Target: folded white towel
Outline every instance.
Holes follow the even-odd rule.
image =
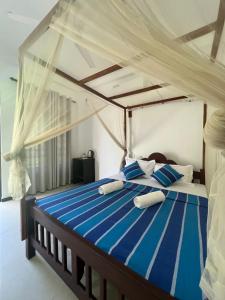
[[[123,181],[113,181],[115,182],[108,183],[101,186],[100,186],[98,190],[100,194],[104,194],[105,195],[112,192],[119,190],[123,188]]]
[[[165,196],[163,192],[159,191],[154,191],[156,192],[151,192],[147,194],[140,196],[135,197],[134,199],[134,203],[137,208],[145,208],[156,204],[165,200]]]

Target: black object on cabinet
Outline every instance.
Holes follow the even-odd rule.
[[[77,182],[89,183],[95,181],[95,159],[93,158],[75,158],[73,159],[72,160],[72,183],[79,183]]]

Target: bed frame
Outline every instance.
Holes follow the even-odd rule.
[[[173,160],[169,159],[168,160],[166,156],[161,153],[157,152],[150,154],[147,158],[143,158],[141,159],[147,161],[154,160],[157,162],[155,163],[160,163],[176,165],[178,164]],[[204,169],[200,169],[200,171],[194,171],[193,174],[193,182],[197,182],[201,184],[205,184],[205,171]]]
[[[26,240],[26,258],[30,259],[35,256],[35,250],[39,253],[62,279],[69,286],[79,299],[83,300],[96,299],[105,300],[109,299],[109,283],[113,285],[117,291],[117,300],[123,300],[127,299],[132,300],[167,300],[175,298],[165,292],[152,284],[119,262],[111,256],[107,254],[71,230],[54,218],[48,215],[35,205],[35,197],[25,197],[21,202],[21,232],[22,240]],[[94,297],[92,286],[93,278],[93,270],[99,274],[99,298]],[[159,153],[154,153],[144,160],[154,159],[159,163],[169,163],[174,164],[175,162],[167,159],[165,156]],[[195,179],[202,180],[201,171],[194,174]],[[68,267],[69,250],[71,254],[71,271]]]

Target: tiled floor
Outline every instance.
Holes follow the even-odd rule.
[[[73,300],[77,299],[72,292],[47,264],[40,256],[36,255],[32,260],[28,261],[25,256],[25,243],[20,241],[20,222],[19,201],[7,201],[9,202],[0,203],[0,299],[3,300]],[[43,195],[42,193],[39,197]]]

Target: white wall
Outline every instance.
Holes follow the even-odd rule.
[[[202,145],[203,133],[202,129],[203,123],[203,104],[198,100],[193,102],[180,102],[154,106],[147,108],[138,110],[133,113],[133,148],[135,156],[146,156],[153,152],[159,151],[165,154],[170,158],[176,160],[178,163],[193,164],[197,170],[202,167]],[[108,176],[118,172],[123,152],[114,142],[109,136],[95,116],[80,125],[72,131],[73,136],[78,140],[73,139],[74,147],[72,151],[73,156],[78,156],[90,149],[94,150],[96,154],[96,179]],[[110,114],[109,110],[107,113]]]
[[[203,126],[203,103],[199,101],[187,102],[183,102],[167,103],[167,104],[151,106],[147,108],[138,110],[133,113],[133,152],[135,156],[147,156],[151,153],[156,152],[161,152],[178,163],[185,164],[192,164],[198,171],[202,166]]]
[[[118,173],[120,166],[121,160],[123,155],[123,151],[117,146],[108,134],[104,129],[99,121],[96,117],[93,117],[82,123],[77,127],[72,130],[72,157],[78,157],[85,153],[90,149],[94,150],[95,154],[95,159],[96,179],[98,179],[112,175]]]
[[[0,82],[0,100],[1,106],[0,104],[1,112],[1,154],[5,153],[10,151],[10,149],[12,138],[13,125],[14,113],[16,94],[16,83],[8,79],[2,79]],[[8,191],[8,185],[9,167],[10,163],[4,160],[1,155],[1,180],[2,194],[2,198],[5,198],[9,196]]]
[[[82,156],[83,153],[85,153],[85,155],[90,148],[91,150],[93,146],[92,141],[93,130],[92,129],[92,118],[89,119],[83,122],[72,130],[72,155],[73,157]]]

